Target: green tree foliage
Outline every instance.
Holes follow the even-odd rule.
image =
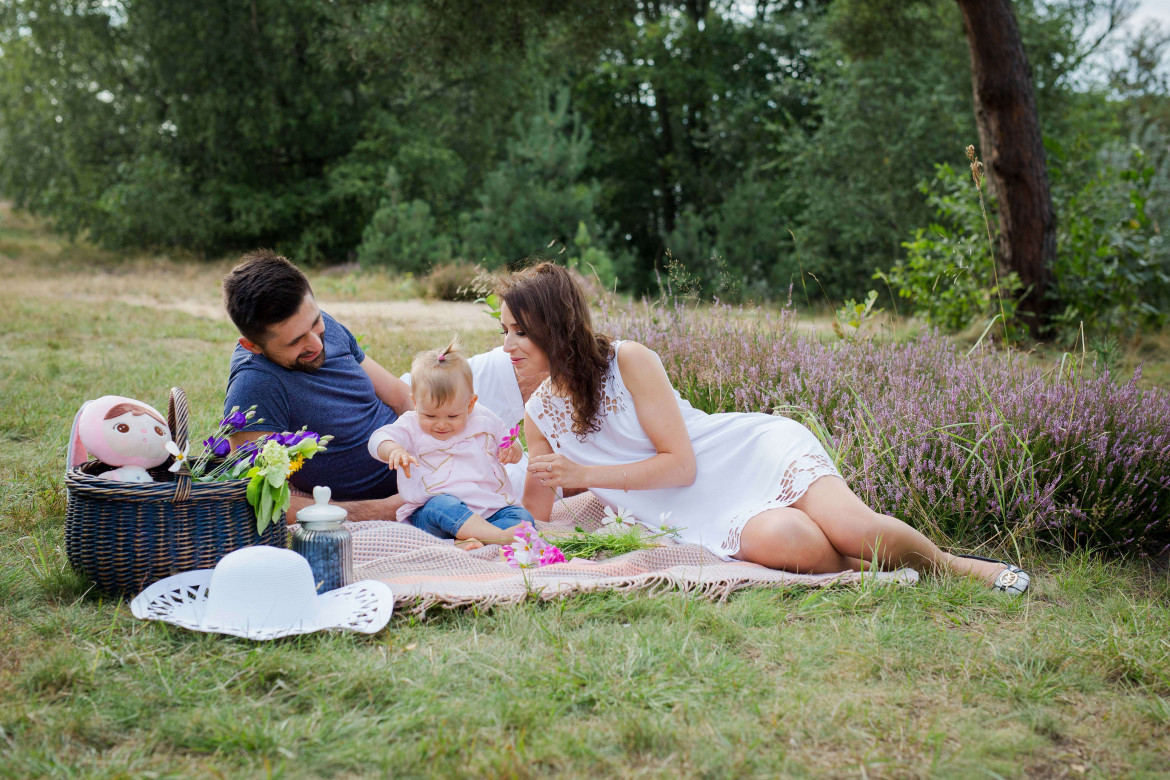
[[[934,2],[834,4],[818,33],[822,41],[815,67],[822,80],[814,100],[819,111],[798,129],[780,135],[777,145],[790,198],[800,203],[798,235],[802,248],[802,261],[834,298],[859,289],[858,281],[901,255],[906,234],[929,219],[930,212],[918,188],[937,162],[958,156],[975,135],[967,49],[954,0]]]
[[[113,247],[157,244],[209,249],[226,243],[281,245],[310,260],[355,243],[362,223],[351,216],[364,205],[330,187],[331,164],[355,144],[361,116],[355,73],[322,60],[319,48],[331,20],[331,7],[311,0],[255,0],[249,4],[146,1],[122,4],[28,0],[7,5],[5,59],[15,55],[20,70],[13,72],[58,111],[17,108],[23,89],[6,79],[0,99],[9,133],[5,152],[22,161],[20,174],[4,171],[3,186],[20,200],[56,217],[66,229],[88,229],[96,240]]]
[[[583,249],[575,245],[579,224],[587,225],[586,235],[603,235],[593,217],[600,186],[595,180],[583,178],[592,141],[576,112],[570,111],[568,89],[562,89],[554,94],[538,93],[534,101],[518,112],[514,119],[514,134],[505,142],[506,154],[496,167],[487,174],[480,191],[478,208],[464,214],[462,234],[467,255],[491,268],[500,267],[539,253],[554,245],[567,246],[576,255]]]
[[[76,234],[84,233],[110,247],[181,246],[212,254],[269,244],[302,261],[358,260],[421,274],[445,262],[484,261],[493,267],[543,252],[633,291],[698,287],[722,298],[784,296],[790,284],[811,285],[810,271],[834,301],[864,296],[875,268],[901,268],[916,301],[980,223],[964,227],[918,186],[975,139],[967,46],[954,0],[541,0],[366,3],[358,0],[206,0],[9,0],[0,9],[0,193]],[[1059,279],[1054,290],[1079,318],[1103,305],[1086,290],[1107,287],[1106,260],[1135,273],[1144,290],[1157,290],[1163,247],[1153,239],[1170,215],[1170,98],[1157,66],[1167,40],[1150,34],[1136,38],[1103,80],[1086,67],[1086,29],[1100,19],[1105,0],[1023,0],[1015,4],[1036,84],[1062,238],[1058,272],[1096,283]],[[952,325],[984,305],[988,283],[971,277],[974,286],[931,310]],[[1122,179],[1130,145],[1143,148],[1150,176]],[[1166,293],[1142,295],[1149,308],[1166,310]],[[1129,321],[1155,315],[1142,308]]]
[[[303,0],[186,3],[163,0],[86,1],[13,0],[0,7],[0,41],[5,75],[0,81],[0,191],[73,233],[84,231],[108,247],[181,245],[208,252],[265,244],[278,246],[302,260],[343,259],[359,245],[367,224],[387,196],[384,185],[390,166],[399,173],[404,202],[475,201],[475,190],[496,159],[501,130],[519,106],[509,89],[530,76],[523,49],[547,28],[578,23],[577,47],[601,40],[621,2],[555,3],[539,0],[488,7],[477,0],[455,0],[440,7],[420,0],[389,4]],[[449,217],[446,204],[434,216],[441,228]]]
[[[820,3],[758,5],[752,14],[740,4],[647,2],[627,25],[625,38],[603,52],[599,65],[577,82],[577,101],[595,136],[591,172],[602,181],[601,220],[618,226],[617,234],[638,257],[640,268],[634,286],[651,288],[665,249],[700,276],[711,276],[711,259],[721,252],[719,229],[724,222],[736,226],[750,218],[769,226],[741,239],[751,255],[726,255],[735,272],[754,279],[769,274],[776,255],[771,246],[760,248],[758,243],[771,241],[791,219],[774,189],[763,186],[759,168],[772,164],[767,148],[774,128],[809,115],[809,30]],[[756,200],[748,217],[742,195],[753,187]],[[743,181],[743,186],[725,214],[719,212]]]
[[[1170,286],[1167,273],[1170,257],[1159,227],[1169,215],[1164,204],[1170,188],[1165,79],[1159,75],[1160,50],[1166,49],[1167,38],[1149,30],[1134,37],[1110,66],[1108,86],[1078,84],[1071,77],[1086,53],[1083,34],[1093,3],[1042,8],[1021,3],[1034,56],[1041,103],[1045,107],[1046,143],[1053,195],[1058,215],[1057,248],[1052,288],[1026,294],[1047,295],[1057,302],[1047,335],[1070,347],[1083,335],[1096,342],[1133,332],[1137,327],[1165,322],[1170,305]],[[931,185],[922,187],[931,215],[904,245],[905,255],[889,270],[889,280],[923,317],[956,331],[997,312],[1000,289],[1008,296],[1017,283],[1001,272],[997,289],[981,214],[966,171],[955,172],[943,165]]]
[[[1065,345],[1075,344],[1083,329],[1095,338],[1130,334],[1145,324],[1163,325],[1170,314],[1170,256],[1164,241],[1148,210],[1155,168],[1148,164],[1142,151],[1134,149],[1125,159],[1106,163],[1095,177],[1071,194],[1064,209],[1055,272],[1054,298],[1064,307],[1054,317],[1054,335]]]

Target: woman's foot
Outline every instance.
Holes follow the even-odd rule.
[[[483,548],[485,546],[483,542],[475,538],[468,538],[470,539],[459,540],[455,541],[455,546],[459,549],[467,551]]]
[[[1030,576],[1020,568],[1001,560],[972,555],[948,555],[949,559],[948,564],[952,570],[979,578],[997,591],[1018,595],[1027,591],[1030,585]]]

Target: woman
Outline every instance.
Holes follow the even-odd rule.
[[[796,421],[766,414],[707,414],[686,404],[674,390],[655,352],[635,342],[614,342],[594,332],[586,299],[566,269],[544,262],[507,280],[501,289],[503,346],[519,376],[550,375],[527,402],[525,428],[530,457],[523,503],[539,521],[549,519],[556,489],[589,489],[608,505],[626,507],[643,523],[676,526],[685,541],[701,544],[719,555],[795,572],[820,573],[862,569],[862,565],[954,571],[980,578],[1003,592],[1024,593],[1029,575],[1000,561],[947,554],[901,520],[872,511],[850,490],[815,437]]]

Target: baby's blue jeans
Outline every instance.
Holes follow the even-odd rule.
[[[412,525],[430,534],[443,539],[455,538],[460,529],[475,512],[463,502],[453,496],[442,494],[436,496],[414,512],[409,519]],[[504,506],[484,519],[499,529],[507,529],[526,521],[532,523],[533,516],[521,506]]]

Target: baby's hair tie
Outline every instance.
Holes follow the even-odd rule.
[[[439,363],[443,363],[444,362],[446,358],[446,354],[440,354],[437,359]]]

